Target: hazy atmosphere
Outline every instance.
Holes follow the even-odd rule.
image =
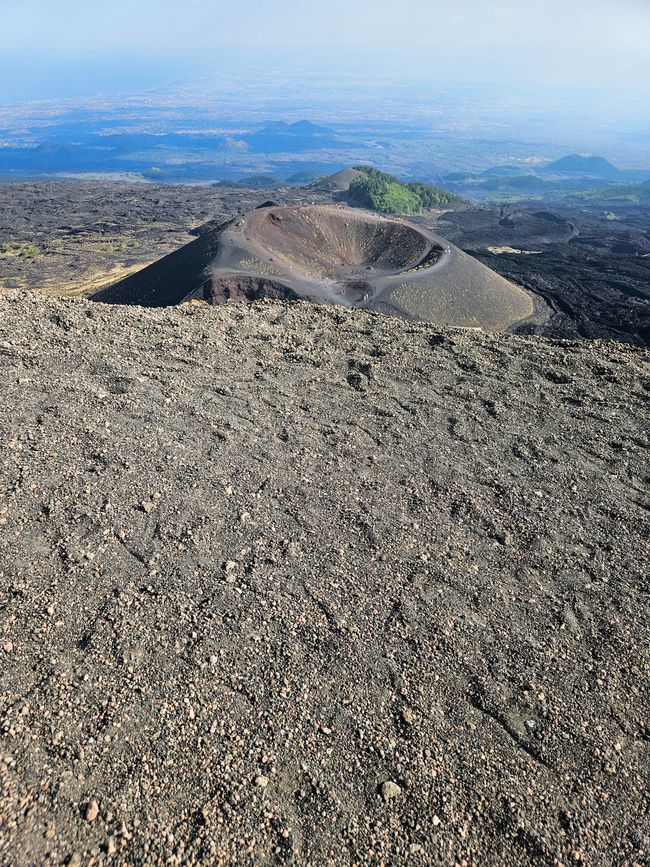
[[[405,78],[421,75],[445,79],[457,78],[514,85],[606,86],[614,90],[626,89],[627,97],[647,95],[647,76],[638,77],[637,70],[650,65],[650,8],[644,0],[620,0],[615,5],[605,0],[549,0],[542,4],[486,0],[459,0],[453,4],[436,0],[365,0],[352,4],[343,0],[303,5],[290,0],[255,0],[233,5],[222,0],[120,0],[95,5],[77,0],[63,0],[55,4],[45,0],[2,0],[0,7],[0,49],[6,62],[20,68],[34,62],[102,60],[115,75],[118,86],[127,86],[119,65],[131,62],[144,82],[144,63],[154,58],[162,77],[165,63],[172,74],[180,67],[211,62],[219,66],[221,52],[227,51],[227,60],[254,61],[257,66],[267,52],[271,62],[288,67],[314,60],[334,71],[341,66],[391,71]]]

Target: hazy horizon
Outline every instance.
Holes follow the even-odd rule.
[[[363,0],[352,5],[346,0],[333,0],[315,7],[300,7],[292,0],[276,0],[272,6],[259,0],[240,5],[214,0],[119,0],[100,6],[75,0],[62,0],[54,6],[49,0],[1,0],[0,5],[0,54],[4,73],[0,99],[4,103],[12,90],[18,99],[60,97],[93,87],[96,78],[102,89],[135,90],[184,75],[200,73],[207,65],[224,72],[231,63],[265,67],[265,60],[286,70],[317,68],[334,73],[341,69],[384,74],[398,79],[424,78],[445,81],[488,81],[496,85],[604,88],[611,93],[624,92],[628,100],[645,99],[650,93],[650,84],[642,71],[650,68],[650,6],[643,0],[619,0],[614,11],[606,0],[546,0],[540,13],[531,6],[502,0],[459,0],[451,6],[438,0]],[[91,73],[87,83],[75,80],[73,71],[85,68]]]

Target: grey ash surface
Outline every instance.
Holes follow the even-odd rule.
[[[8,293],[0,301],[0,630],[0,862],[4,864],[245,864],[642,865],[649,857],[647,781],[650,773],[646,474],[648,357],[641,349],[611,343],[565,342],[434,329],[357,311],[281,303],[145,311]]]

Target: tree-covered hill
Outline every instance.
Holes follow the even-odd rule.
[[[417,214],[424,208],[436,207],[463,200],[459,196],[422,182],[402,182],[394,176],[367,166],[355,166],[355,170],[362,172],[363,176],[354,180],[350,186],[348,196],[349,202],[384,213]]]

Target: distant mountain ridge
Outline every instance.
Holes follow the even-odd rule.
[[[540,201],[615,201],[632,204],[646,202],[648,190],[648,169],[620,169],[602,156],[571,154],[544,165],[534,164],[519,165],[507,164],[497,165],[480,172],[451,172],[440,179],[449,189],[465,197],[485,203],[500,204],[517,201],[535,200]]]
[[[264,124],[258,129],[258,134],[277,135],[292,135],[304,137],[312,136],[333,135],[334,131],[329,128],[319,126],[307,120],[301,120],[290,124],[284,121],[276,121]]]
[[[351,148],[351,143],[346,141],[334,130],[320,126],[306,120],[301,120],[294,123],[288,123],[284,121],[275,121],[258,126],[255,130],[241,136],[253,153],[264,153],[268,154],[281,153],[291,154],[330,149],[345,150]]]
[[[531,173],[529,167],[506,165],[493,167],[486,170],[481,173],[481,177],[486,178],[500,178],[517,177]]]
[[[585,156],[574,154],[559,159],[547,165],[544,169],[545,172],[554,173],[568,173],[573,174],[578,173],[589,176],[605,179],[618,178],[621,174],[620,170],[606,159],[599,156]]]

